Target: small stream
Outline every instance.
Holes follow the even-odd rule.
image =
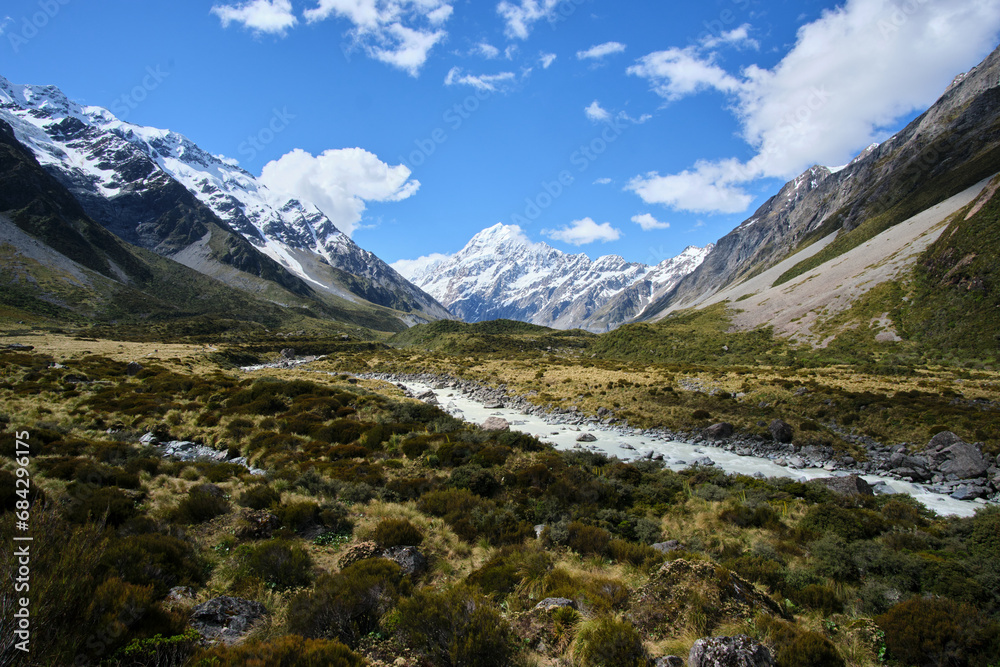
[[[428,383],[400,382],[415,396],[432,391],[441,408],[453,416],[478,425],[491,416],[501,417],[510,423],[511,429],[529,434],[561,450],[580,448],[604,453],[626,461],[662,456],[665,466],[673,470],[681,470],[695,463],[713,465],[727,472],[768,477],[785,477],[804,480],[850,474],[844,471],[834,472],[821,468],[807,468],[795,469],[779,465],[767,458],[740,455],[706,444],[692,444],[669,439],[655,432],[594,424],[578,426],[562,424],[556,416],[533,416],[508,408],[488,408],[453,388],[437,389]],[[931,492],[924,485],[905,482],[894,478],[863,474],[862,478],[875,487],[878,493],[907,493],[938,514],[964,517],[973,516],[977,509],[984,506],[983,502],[957,500],[945,495]],[[576,438],[587,432],[597,439],[593,442],[581,443]]]

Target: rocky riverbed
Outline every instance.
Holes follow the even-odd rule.
[[[777,419],[769,425],[770,439],[738,432],[725,422],[691,432],[637,428],[617,419],[611,411],[602,407],[595,416],[586,414],[573,407],[540,406],[528,401],[528,397],[510,394],[507,385],[492,387],[464,379],[426,374],[369,374],[361,377],[395,384],[412,397],[438,405],[454,416],[481,424],[492,418],[491,428],[512,428],[527,432],[562,449],[578,447],[607,453],[626,460],[655,459],[676,470],[694,464],[720,467],[728,471],[770,476],[779,475],[809,479],[836,474],[856,474],[864,476],[878,493],[910,493],[941,514],[971,515],[985,503],[1000,503],[1000,461],[985,458],[978,443],[967,443],[948,431],[939,434],[921,451],[907,444],[887,446],[863,437],[857,440],[866,449],[867,461],[860,461],[835,453],[831,447],[799,446],[793,444],[794,433],[791,426]]]

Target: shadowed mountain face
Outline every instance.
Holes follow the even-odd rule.
[[[184,322],[187,331],[206,333],[253,327],[276,327],[311,319],[319,327],[330,320],[386,331],[398,331],[406,327],[399,312],[366,304],[361,306],[331,297],[320,299],[307,284],[285,272],[291,286],[301,289],[296,293],[256,273],[237,270],[238,259],[227,265],[223,257],[214,260],[219,267],[228,267],[228,277],[239,289],[170,259],[123,240],[92,219],[78,199],[36,160],[34,154],[19,142],[12,127],[0,119],[0,303],[7,311],[68,321],[135,323]],[[201,224],[208,234],[226,234],[233,246],[221,246],[225,252],[239,251],[246,242],[206,214],[201,220],[191,216],[173,228],[167,239],[180,237],[188,230]],[[249,247],[247,257],[259,267],[281,271],[281,267]],[[205,207],[191,207],[197,212]]]
[[[813,167],[789,183],[742,224],[719,241],[700,266],[644,311],[639,319],[656,320],[671,311],[697,305],[715,293],[750,276],[760,273],[802,248],[837,232],[839,238],[808,262],[783,278],[797,275],[989,177],[1000,169],[1000,48],[970,72],[958,78],[929,110],[885,143],[870,147],[844,169],[834,172],[825,167]]]
[[[104,109],[78,106],[54,87],[16,86],[0,77],[0,118],[10,124],[18,141],[30,149],[42,166],[70,191],[88,215],[121,238],[239,287],[251,276],[305,299],[328,302],[331,298],[395,309],[407,324],[449,317],[447,310],[403,278],[373,254],[358,247],[315,207],[274,193],[232,162],[209,154],[180,134],[121,122]]]

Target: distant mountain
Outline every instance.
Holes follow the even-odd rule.
[[[559,329],[581,328],[597,332],[610,330],[637,315],[650,300],[672,287],[685,275],[696,268],[710,249],[689,247],[679,256],[652,267],[611,255],[591,260],[584,254],[567,254],[543,243],[531,242],[518,227],[498,224],[477,233],[463,249],[453,255],[436,257],[422,262],[398,262],[394,266],[412,282],[449,308],[454,315],[469,323],[497,319],[517,320]]]
[[[405,325],[451,317],[447,310],[371,253],[360,248],[313,205],[276,194],[230,160],[211,155],[179,133],[122,122],[104,108],[76,105],[56,87],[15,85],[0,76],[0,119],[9,123],[17,140],[30,149],[41,165],[73,194],[88,216],[124,240],[150,250],[231,285],[267,294],[281,302],[283,293],[334,304],[368,304],[396,310]]]
[[[659,320],[671,311],[709,304],[725,291],[762,273],[800,252],[799,258],[773,282],[777,286],[846,253],[904,221],[1000,172],[1000,47],[975,68],[957,78],[931,108],[886,142],[871,146],[843,169],[814,166],[787,184],[738,227],[717,242],[702,264],[649,306],[641,315],[642,320]]]
[[[293,325],[301,328],[308,319],[321,326],[328,318],[391,331],[403,328],[395,312],[387,309],[343,309],[313,304],[314,309],[283,307],[241,289],[236,289],[167,258],[124,241],[93,220],[66,187],[40,165],[31,151],[18,141],[11,126],[0,119],[0,311],[4,317],[64,322],[142,324],[146,327],[168,326],[171,335],[204,334]],[[292,306],[309,305],[309,301],[284,291]]]

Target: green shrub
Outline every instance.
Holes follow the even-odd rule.
[[[697,420],[706,420],[711,418],[711,414],[707,411],[703,409],[696,409],[692,414],[692,419]]]
[[[645,667],[652,661],[644,647],[640,633],[629,622],[609,617],[602,617],[581,624],[574,644],[574,655],[586,667]]]
[[[647,544],[638,544],[616,538],[609,543],[608,552],[611,558],[618,562],[627,563],[637,566],[650,567],[663,561],[663,554]]]
[[[256,484],[242,492],[239,498],[239,504],[245,507],[257,510],[267,510],[281,502],[281,494],[268,484]]]
[[[946,599],[916,597],[898,604],[874,620],[885,633],[885,641],[891,658],[906,665],[970,665],[986,667],[1000,651],[1000,624],[983,619],[975,609]]]
[[[107,487],[94,489],[82,486],[72,486],[70,492],[73,497],[71,508],[67,511],[67,518],[76,523],[105,520],[108,525],[115,527],[120,526],[133,517],[137,515],[136,501],[117,488]]]
[[[789,642],[781,646],[777,652],[776,659],[777,667],[844,667],[845,663],[830,640],[816,632],[807,631],[799,634]]]
[[[285,539],[276,538],[254,545],[245,545],[238,548],[236,558],[238,576],[246,576],[258,579],[272,587],[280,590],[309,585],[312,579],[312,560],[307,551],[298,543]]]
[[[593,554],[604,555],[608,553],[611,537],[607,530],[576,521],[572,521],[568,526],[567,546],[582,555]]]
[[[448,485],[454,488],[467,489],[482,497],[491,497],[500,490],[500,483],[490,472],[475,464],[456,467],[450,474]]]
[[[724,509],[720,514],[720,519],[742,528],[759,528],[776,529],[782,526],[779,516],[771,506],[764,502],[753,507],[746,504],[742,504]]]
[[[320,513],[320,505],[313,501],[299,501],[280,506],[274,510],[282,526],[297,533],[302,533],[317,527],[321,524]]]
[[[174,511],[173,515],[174,519],[182,523],[191,524],[203,523],[230,511],[230,505],[224,498],[200,487],[194,487],[189,492],[187,497],[181,501]]]
[[[811,508],[799,523],[799,529],[820,533],[831,532],[849,541],[873,538],[886,531],[889,527],[883,518],[873,511],[861,508],[849,509],[830,503],[821,503]]]
[[[316,638],[334,638],[354,646],[362,638],[379,629],[379,622],[383,615],[392,608],[401,595],[409,594],[410,586],[401,569],[396,563],[385,559],[373,558],[356,562],[343,569],[339,574],[322,574],[313,590],[299,594],[290,602],[288,614],[288,627],[294,633]]]
[[[454,588],[443,592],[422,590],[399,604],[399,630],[409,645],[422,654],[431,664],[443,667],[508,667],[516,660],[516,640],[506,621],[489,603],[485,597],[462,588]]]
[[[788,596],[794,603],[820,612],[825,616],[843,612],[843,603],[834,590],[827,586],[816,584],[810,584],[799,590],[788,591]]]
[[[203,583],[205,579],[205,566],[196,553],[192,544],[173,536],[153,533],[128,536],[111,544],[101,559],[99,572],[119,577],[127,583],[142,586],[150,586],[157,598],[163,597],[174,586]]]
[[[422,532],[406,519],[384,519],[376,525],[373,536],[374,541],[384,548],[400,546],[416,546],[422,543],[424,537]]]
[[[365,660],[338,641],[307,639],[293,635],[287,635],[265,642],[252,642],[229,646],[222,644],[198,653],[190,663],[194,667],[361,667],[367,664]]]

